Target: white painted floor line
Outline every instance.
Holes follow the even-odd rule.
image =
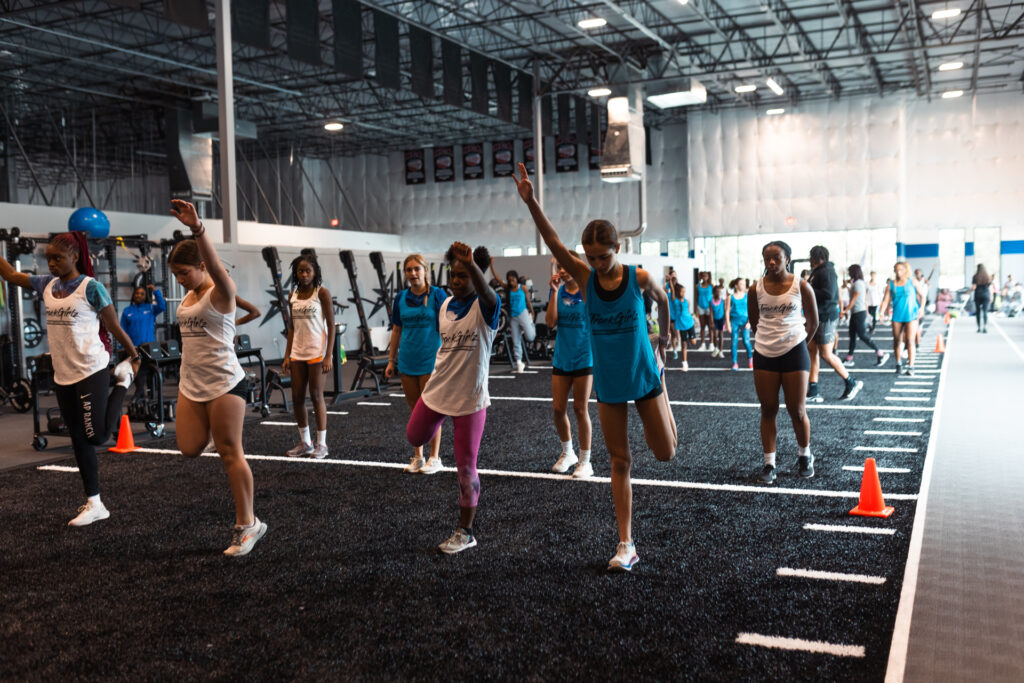
[[[908,397],[898,396],[894,397],[886,396],[885,399],[887,401],[928,401],[931,399],[928,397]]]
[[[864,406],[845,404],[810,404],[805,407],[809,410],[874,410],[897,411],[932,411],[931,407]],[[712,407],[760,408],[760,403],[735,403],[704,401],[678,401],[670,400],[671,406]],[[550,397],[491,396],[492,401],[500,400],[534,402],[552,402]],[[591,398],[589,403],[597,403],[596,399]],[[779,408],[785,409],[784,405]]]
[[[878,585],[882,585],[887,580],[883,577],[855,574],[851,574],[813,570],[803,569],[795,569],[782,567],[777,569],[777,576],[784,577],[813,579],[819,580],[842,581]]]
[[[347,415],[350,414],[346,411],[327,411],[326,414],[329,415]]]
[[[355,405],[372,406],[390,406],[393,405],[389,402],[378,402],[360,401]]]
[[[857,446],[852,450],[863,452],[882,452],[917,453],[918,449],[914,448],[900,447],[877,447]]]
[[[896,387],[897,386],[932,386],[936,383],[931,380],[916,381],[914,380],[907,380],[899,381],[899,380],[894,383]]]
[[[537,374],[540,372],[537,370],[524,370],[516,374]]]
[[[875,430],[865,430],[863,433],[867,435],[896,436],[921,436],[923,432],[915,431],[897,431]]]
[[[922,423],[926,421],[924,418],[912,418],[890,417],[875,417],[873,421],[882,422],[907,423]]]
[[[854,499],[859,498],[859,491],[837,491],[817,489],[793,489],[762,486],[721,484],[633,478],[630,482],[635,486],[642,486],[750,493],[765,493],[769,494]],[[387,462],[332,459],[292,458],[281,456],[246,454],[246,460],[261,460],[285,462],[301,465],[338,465],[395,469],[402,469],[408,465],[407,461],[394,463]],[[575,479],[569,474],[556,474],[548,472],[531,472],[479,469],[478,473],[482,475],[537,479],[558,480],[576,482],[610,484],[610,477],[592,477],[584,479]],[[180,455],[181,451],[170,449],[138,448],[134,453]],[[886,500],[916,500],[916,494],[887,493],[885,494]],[[452,467],[443,467],[441,471],[454,473],[456,469]],[[202,453],[203,457],[220,457],[215,453]]]
[[[269,426],[286,426],[297,427],[297,422],[287,422],[269,421],[265,421],[258,424]]]
[[[880,473],[907,474],[911,472],[911,469],[901,468],[896,468],[876,467],[877,471]],[[842,470],[847,471],[864,472],[864,466],[844,466]]]
[[[887,528],[866,527],[850,525],[833,525],[808,523],[803,526],[803,530],[844,533],[854,533],[878,535],[893,535],[896,533],[895,529]]]
[[[489,375],[489,379],[515,379],[515,375]]]
[[[993,319],[991,322],[997,331],[1010,346],[1016,355],[1024,362],[1024,353],[1016,343],[1010,338],[999,324],[997,320]]]
[[[64,472],[75,473],[79,472],[78,467],[65,466],[57,465],[43,465],[36,468],[37,470],[48,471]]]
[[[931,393],[933,389],[927,388],[905,388],[895,387],[890,390],[890,392],[901,393]]]
[[[778,649],[793,650],[850,657],[865,657],[865,646],[827,643],[822,641],[812,641],[800,639],[749,633],[739,633],[736,639],[736,643]]]

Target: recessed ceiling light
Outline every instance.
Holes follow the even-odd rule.
[[[951,99],[960,97],[964,94],[962,90],[950,90],[942,93],[942,99]]]
[[[747,93],[756,91],[757,87],[755,84],[743,84],[735,86],[734,90],[738,93]]]
[[[588,91],[588,96],[595,98],[605,97],[611,94],[611,89],[604,87],[598,87]]]
[[[598,17],[579,20],[578,26],[583,29],[599,28],[605,26],[608,20]]]
[[[770,116],[779,115],[785,113],[785,108],[771,108],[773,109],[768,109],[765,113]]]
[[[769,77],[766,81],[766,85],[778,96],[783,95],[784,91],[782,87],[778,83],[775,79]]]
[[[678,2],[682,5],[687,5],[689,1],[690,0],[678,0]]]
[[[963,67],[964,63],[961,61],[951,61],[944,63],[940,64],[938,68],[939,71],[948,71],[957,70]]]
[[[342,130],[344,126],[341,122],[336,121],[332,121],[324,124],[324,129],[328,131],[334,132]]]
[[[931,14],[931,18],[934,20],[953,18],[961,14],[961,8],[949,8],[947,9],[937,10]]]

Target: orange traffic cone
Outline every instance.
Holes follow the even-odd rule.
[[[951,314],[947,311],[944,316],[944,324],[948,326],[950,324],[951,318]]]
[[[941,334],[937,334],[936,338],[936,342],[934,352],[937,353],[945,353],[945,345]]]
[[[121,419],[120,427],[116,446],[108,449],[109,452],[124,453],[134,452],[138,450],[134,443],[134,440],[128,416],[124,414]]]
[[[894,512],[894,508],[885,504],[874,458],[866,458],[858,505],[849,512],[853,515],[879,517],[888,517]]]

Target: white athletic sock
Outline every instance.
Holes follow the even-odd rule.
[[[776,465],[776,452],[769,453],[764,453],[764,463],[773,467],[777,466]]]
[[[318,444],[326,446],[326,438],[327,430],[318,430],[317,433]]]
[[[96,504],[101,504],[101,499],[99,494],[95,494],[97,495],[89,496],[87,500],[91,503]]]
[[[308,424],[306,427],[302,427],[298,429],[302,442],[305,444],[311,444],[310,430]]]
[[[574,451],[571,438],[570,440],[561,442],[562,452],[566,454],[573,454]]]
[[[591,451],[588,449],[581,449],[579,456],[582,463],[586,463],[590,461]]]
[[[805,447],[799,447],[799,456],[812,456],[811,450],[809,444]]]

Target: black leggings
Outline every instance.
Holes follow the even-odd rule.
[[[988,311],[991,301],[990,297],[981,298],[975,295],[975,304],[978,329],[981,329],[987,326]]]
[[[873,332],[877,319],[877,306],[869,306],[867,307],[871,322],[870,323],[870,328]]]
[[[877,354],[879,350],[877,346],[873,341],[868,332],[867,317],[868,311],[851,312],[849,327],[849,348],[848,355],[852,356],[854,352],[856,344],[856,338],[859,337],[866,345],[874,350]]]
[[[105,368],[72,385],[55,385],[55,393],[62,416],[71,438],[75,457],[87,496],[99,495],[98,464],[95,447],[106,442],[119,421],[126,389],[119,385],[110,390],[111,375]]]

